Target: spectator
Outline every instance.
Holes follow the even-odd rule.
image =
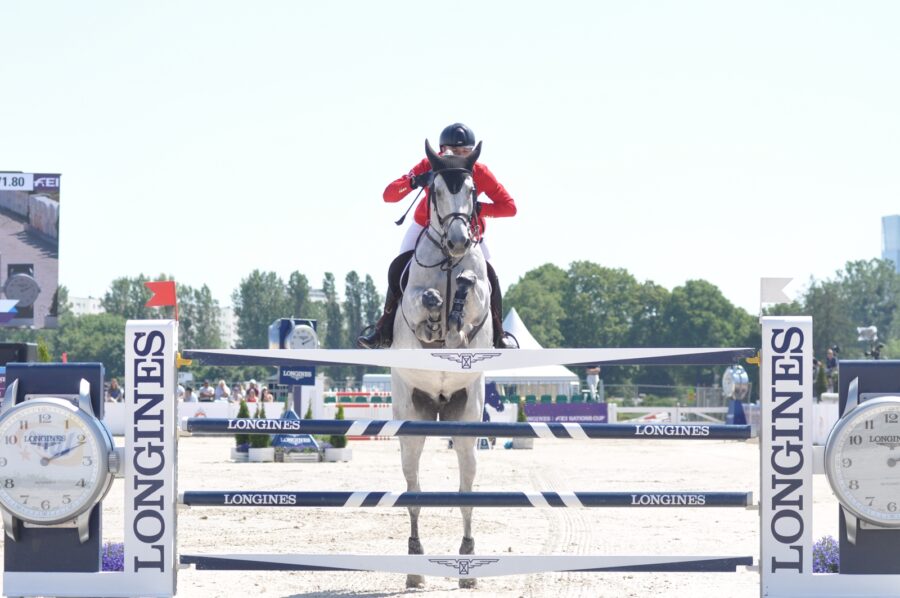
[[[592,402],[597,400],[597,388],[599,381],[599,377],[601,369],[598,367],[589,367],[586,371],[586,382]]]
[[[263,401],[266,402],[273,402],[274,400],[274,396],[272,392],[268,391],[266,391],[263,396],[264,396]]]
[[[177,399],[180,400],[184,400],[185,388],[180,382],[177,386]]]
[[[198,398],[196,393],[194,393],[193,388],[187,385],[184,390],[184,402],[197,402]]]
[[[826,372],[826,376],[828,383],[828,393],[834,392],[834,391],[838,378],[839,363],[835,352],[833,348],[828,348],[826,354],[825,364]]]
[[[215,396],[215,391],[210,385],[209,381],[205,380],[202,385],[198,392],[198,398],[200,402],[210,402],[214,400]]]
[[[109,388],[107,392],[107,397],[109,401],[114,402],[121,402],[123,399],[122,389],[119,386],[118,382],[116,378],[112,378],[110,384]]]
[[[220,380],[217,385],[215,391],[214,398],[216,401],[221,400],[228,400],[230,395],[228,386],[224,380]]]
[[[245,398],[246,402],[257,402],[258,398],[258,392],[255,386],[252,386],[248,388]]]
[[[244,392],[243,385],[237,383],[233,385],[230,397],[231,402],[239,403],[240,401],[244,399],[245,394]]]

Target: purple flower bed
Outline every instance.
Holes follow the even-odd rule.
[[[120,542],[107,542],[103,545],[102,552],[102,571],[124,571],[124,543]]]
[[[813,545],[813,573],[839,573],[839,544],[832,536],[824,536]]]

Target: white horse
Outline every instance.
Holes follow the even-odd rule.
[[[429,193],[429,225],[419,237],[409,268],[408,279],[393,330],[393,349],[444,348],[489,348],[493,346],[492,320],[490,316],[490,291],[485,260],[473,229],[477,224],[474,184],[472,170],[481,150],[481,143],[468,157],[438,156],[426,141],[426,153],[435,175]],[[484,373],[462,370],[458,373],[392,368],[392,387],[394,418],[406,420],[447,420],[481,422],[484,402]],[[402,465],[408,491],[420,491],[418,470],[425,437],[400,437]],[[460,469],[459,492],[471,492],[476,471],[475,437],[454,437],[453,442]],[[472,507],[462,507],[463,536],[459,554],[473,554]],[[410,507],[411,534],[408,542],[409,554],[424,554],[418,531],[419,507]],[[421,587],[425,581],[421,575],[407,575],[407,587]],[[460,587],[474,587],[476,579],[460,579]]]

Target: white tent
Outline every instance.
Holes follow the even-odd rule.
[[[486,382],[495,382],[500,386],[506,386],[506,395],[517,394],[521,396],[527,395],[560,394],[567,395],[578,394],[580,384],[578,376],[566,367],[559,365],[544,366],[490,371],[486,372]],[[542,348],[529,331],[513,307],[508,313],[503,323],[503,329],[514,335],[522,349],[538,349]]]

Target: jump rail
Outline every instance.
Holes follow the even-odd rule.
[[[187,506],[274,507],[336,507],[355,508],[378,507],[512,507],[600,508],[605,507],[695,507],[700,508],[723,507],[753,507],[753,492],[571,492],[567,493],[547,492],[393,492],[377,491],[341,492],[289,491],[185,491],[180,497],[180,503]]]
[[[236,366],[258,365],[271,366],[295,366],[358,365],[420,369],[451,372],[475,372],[552,365],[581,366],[614,365],[658,365],[662,366],[719,365],[730,365],[757,354],[754,348],[556,348],[552,349],[526,349],[486,350],[444,349],[425,350],[289,349],[266,350],[262,349],[184,350],[183,356],[209,365]]]
[[[240,418],[236,419],[216,418],[187,418],[181,422],[185,431],[209,434],[228,435],[252,433],[273,435],[289,433],[366,436],[413,436],[508,437],[578,439],[684,439],[707,440],[742,440],[750,437],[750,425],[696,424],[626,424],[529,422],[525,423],[493,422],[445,422],[398,420],[286,420]]]
[[[253,555],[223,554],[219,555],[180,555],[181,565],[193,565],[199,570],[371,571],[457,578],[474,578],[492,576],[558,572],[735,572],[739,566],[753,566],[752,556],[732,557],[683,556],[579,556],[557,555],[523,556],[492,555],[456,557],[429,555],[323,555],[271,554]]]

